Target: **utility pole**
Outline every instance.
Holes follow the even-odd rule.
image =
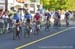
[[[5,0],[5,11],[8,11],[8,0]]]

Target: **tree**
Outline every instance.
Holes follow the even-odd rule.
[[[73,10],[75,8],[74,4],[75,6],[75,0],[40,0],[40,3],[43,4],[44,8],[47,9],[56,9],[54,10],[63,9],[68,9]]]
[[[75,10],[75,0],[67,0],[66,4],[67,3],[66,5],[68,10]]]

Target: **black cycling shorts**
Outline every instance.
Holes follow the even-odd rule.
[[[30,19],[25,20],[28,22],[26,23],[30,23]]]

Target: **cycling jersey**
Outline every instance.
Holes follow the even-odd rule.
[[[38,14],[37,13],[34,17],[35,21],[40,21],[41,16]]]

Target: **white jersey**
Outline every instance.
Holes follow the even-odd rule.
[[[3,15],[2,18],[8,18],[8,14],[7,16]]]

